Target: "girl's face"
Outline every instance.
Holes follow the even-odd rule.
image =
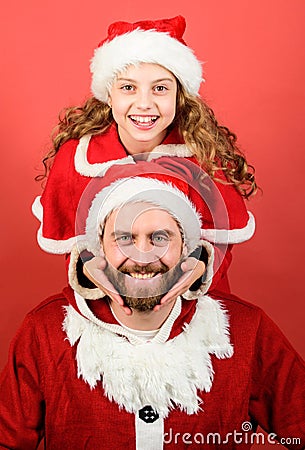
[[[112,114],[118,126],[118,133],[123,144],[130,154],[149,152],[162,142],[165,137],[168,127],[174,119],[176,110],[176,105],[177,83],[173,74],[163,67],[156,64],[146,63],[141,63],[140,65],[128,67],[125,71],[119,73],[112,86],[109,96],[109,103],[112,108]]]

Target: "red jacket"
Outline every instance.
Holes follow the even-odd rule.
[[[100,346],[94,344],[101,327],[78,312],[83,300],[75,300],[72,289],[68,288],[62,293],[49,298],[29,313],[11,345],[8,363],[0,377],[0,448],[28,450],[36,448],[38,441],[44,437],[47,450],[71,449],[76,450],[119,449],[126,450],[140,449],[151,450],[163,447],[155,437],[150,443],[150,436],[164,435],[164,449],[233,448],[249,449],[251,445],[251,432],[259,425],[269,433],[275,433],[278,439],[285,439],[287,444],[292,443],[292,438],[300,440],[298,444],[286,445],[291,448],[300,449],[305,447],[305,368],[304,363],[271,320],[257,307],[232,296],[223,297],[220,303],[206,296],[197,301],[182,301],[181,311],[171,327],[165,343],[148,343],[137,346],[118,334],[107,331],[107,339],[123,346],[122,359],[126,348],[134,357],[139,351],[147,360],[148,366],[138,369],[134,358],[115,376],[123,378],[114,380],[119,385],[119,392],[112,388],[104,360],[110,347],[105,344]],[[156,419],[156,411],[149,408],[148,399],[162,397],[164,389],[171,390],[163,381],[173,366],[173,391],[175,398],[168,412]],[[183,392],[175,391],[175,381],[186,379],[193,388],[199,373],[207,373],[205,387],[192,393],[199,406],[196,412],[184,410],[188,400]],[[136,378],[142,373],[150,381],[144,389],[142,399],[131,399],[134,404],[144,402],[141,412],[128,412],[128,389],[140,381]],[[117,326],[105,299],[91,303],[95,315],[106,324]],[[163,360],[148,373],[150,353],[161,354],[167,344],[171,361]],[[91,362],[94,358],[101,363],[96,374],[86,374],[86,351]],[[116,352],[109,356],[111,364],[117,369]],[[193,345],[188,336],[198,336],[198,345]],[[116,398],[123,398],[121,406],[110,396],[113,391]],[[156,381],[161,392],[153,392],[151,386]],[[81,349],[83,338],[93,344]],[[201,346],[207,349],[206,359],[202,358]],[[72,323],[74,319],[79,323],[78,333]],[[211,320],[214,325],[208,330]]]

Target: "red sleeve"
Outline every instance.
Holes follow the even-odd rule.
[[[60,240],[65,240],[75,236],[75,215],[79,199],[75,195],[75,189],[77,185],[80,193],[79,184],[84,185],[84,177],[82,177],[75,171],[74,164],[74,158],[78,140],[70,140],[61,147],[56,156],[49,174],[45,188],[41,197],[41,203],[43,207],[43,226],[42,233],[45,238]]]
[[[248,211],[244,199],[236,187],[227,182],[223,171],[219,170],[214,175],[214,179],[206,175],[204,177],[204,172],[200,167],[196,168],[198,164],[194,156],[187,161],[186,159],[183,166],[184,170],[189,169],[193,174],[193,180],[190,186],[190,199],[196,206],[201,215],[202,223],[202,229],[201,233],[202,239],[206,240],[213,244],[214,248],[213,280],[209,290],[211,291],[216,290],[223,292],[230,292],[227,272],[232,260],[232,250],[233,244],[241,243],[251,238],[255,229],[255,221],[253,216]]]
[[[228,270],[232,260],[232,255],[231,251],[233,246],[231,245],[226,246],[214,244],[214,257],[213,272],[214,272],[212,281],[211,285],[209,289],[210,292],[215,290],[219,291],[223,293],[230,293],[230,287],[228,277]]]
[[[305,449],[305,364],[275,324],[262,312],[262,318],[258,330],[253,361],[251,397],[249,407],[251,417],[268,433],[276,433],[278,439],[286,448]],[[293,442],[292,438],[298,438],[300,442]]]
[[[44,418],[43,383],[39,361],[39,344],[29,317],[27,317],[24,322],[21,328],[12,342],[10,349],[8,362],[0,377],[0,448],[13,449],[20,449],[24,450],[36,448],[43,435]]]

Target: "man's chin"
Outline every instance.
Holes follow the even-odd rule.
[[[162,294],[157,296],[151,297],[143,297],[139,298],[129,297],[123,297],[125,304],[131,308],[132,309],[139,312],[145,312],[153,310],[154,307],[160,303],[160,301],[164,295],[165,294]]]
[[[105,269],[105,274],[124,300],[126,305],[134,310],[143,312],[153,310],[154,307],[160,303],[160,301],[163,297],[179,279],[182,274],[180,263],[180,261],[175,267],[162,273],[159,273],[153,277],[144,279],[131,276],[124,272],[116,269],[108,264]]]

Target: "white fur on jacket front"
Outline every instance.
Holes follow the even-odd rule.
[[[127,331],[118,325],[119,333],[111,331],[111,325],[98,320],[94,322],[82,316],[71,306],[66,307],[66,315],[63,326],[71,346],[77,345],[76,357],[77,361],[78,377],[84,379],[92,389],[101,381],[106,395],[110,401],[114,401],[129,412],[134,413],[147,404],[151,405],[162,417],[166,417],[172,408],[177,407],[189,414],[197,413],[200,408],[200,399],[197,391],[210,391],[213,380],[213,369],[210,355],[214,354],[217,358],[230,358],[233,353],[233,348],[230,342],[228,318],[226,312],[218,301],[212,299],[208,296],[203,296],[198,300],[196,312],[190,323],[185,325],[184,330],[174,338],[161,343],[158,339],[158,333],[151,342],[132,344],[124,335]]]

